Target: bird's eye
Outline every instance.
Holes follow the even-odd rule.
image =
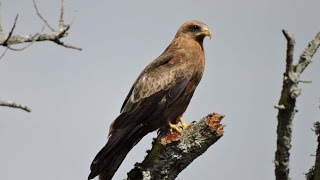
[[[196,25],[193,25],[189,26],[190,29],[195,30],[199,30],[200,28],[200,26]]]

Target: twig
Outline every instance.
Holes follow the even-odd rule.
[[[5,46],[6,46],[5,50],[3,52],[0,57],[0,59],[2,59],[8,50],[9,48],[10,50],[10,48],[7,43],[8,43],[8,41],[11,37],[16,26],[17,21],[18,17],[18,13],[15,18],[13,26],[10,32],[9,33],[8,37],[5,40],[3,31],[2,26],[0,21],[0,37],[1,35],[0,39],[2,39],[3,43],[0,45]]]
[[[320,42],[320,33],[318,33],[314,39],[310,42],[308,46],[300,57],[299,62],[295,65],[293,65],[293,56],[295,40],[292,34],[285,30],[282,31],[287,41],[287,46],[286,69],[284,75],[281,96],[278,103],[282,108],[278,108],[278,113],[277,120],[278,118],[277,137],[277,149],[275,153],[275,172],[276,180],[289,180],[289,163],[291,143],[292,129],[292,121],[294,117],[297,110],[295,109],[296,99],[300,94],[299,82],[301,82],[300,77],[301,74],[311,61],[312,56],[316,51],[319,46]]]
[[[10,31],[8,36],[2,44],[1,42],[1,45],[6,46],[8,45],[8,42],[11,37],[16,26],[17,20],[19,15],[17,14],[15,18],[14,23],[12,27],[11,31]]]
[[[2,5],[0,0],[0,42],[4,41],[5,39],[3,30],[2,25],[1,19],[2,15],[2,8],[1,4]]]
[[[31,110],[28,106],[24,105],[18,104],[12,101],[4,101],[0,100],[0,106],[4,106],[8,107],[21,109],[27,112],[31,112]]]
[[[60,30],[62,27],[63,29],[65,25],[64,22],[64,0],[61,0],[60,13],[59,26]]]
[[[59,40],[54,41],[55,43],[64,47],[73,49],[80,50],[81,52],[82,49],[78,47],[71,45],[67,44],[63,42],[58,39]]]
[[[44,17],[43,17],[38,9],[37,5],[35,0],[33,0],[33,4],[35,9],[38,16],[45,24],[53,33],[55,31],[54,28],[52,28]]]
[[[223,136],[223,129],[224,125],[221,125],[220,122],[224,116],[216,113],[213,113],[201,119],[198,123],[192,125],[187,129],[183,131],[180,135],[174,131],[170,131],[165,133],[160,133],[153,143],[152,148],[148,153],[142,163],[137,163],[133,169],[128,174],[128,180],[137,180],[154,179],[171,180],[175,179],[181,171],[187,167],[191,162],[206,151],[206,150]]]
[[[308,80],[299,80],[300,83],[312,83],[312,81]]]
[[[4,57],[4,56],[6,53],[8,49],[8,47],[6,47],[2,54],[1,53],[0,60]]]
[[[282,110],[286,109],[285,108],[285,107],[282,103],[282,105],[275,105],[274,108]]]

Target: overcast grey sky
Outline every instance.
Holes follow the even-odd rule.
[[[206,23],[213,32],[213,39],[205,39],[206,61],[205,74],[184,116],[188,122],[197,120],[211,112],[218,112],[226,115],[224,122],[226,126],[224,136],[203,155],[197,159],[178,176],[179,180],[208,179],[232,180],[230,179],[267,180],[274,179],[274,167],[273,162],[276,143],[276,111],[273,107],[279,100],[285,63],[286,42],[280,30],[284,28],[294,33],[296,40],[296,58],[300,55],[303,49],[320,29],[319,10],[320,0],[272,0],[266,1],[247,0],[239,1],[235,0],[217,1],[204,0],[154,1],[82,1],[70,0],[66,2],[65,17],[67,23],[75,17],[69,35],[65,41],[83,48],[81,52],[60,47],[50,42],[38,43],[21,52],[8,52],[0,62],[0,100],[11,100],[28,105],[34,110],[30,113],[15,109],[0,107],[0,175],[3,180],[18,180],[22,179],[43,180],[87,179],[90,164],[96,154],[106,142],[109,125],[119,113],[121,105],[133,82],[143,68],[161,53],[171,41],[179,26],[189,19],[198,19]],[[293,122],[293,147],[291,151],[291,176],[294,180],[304,179],[304,175],[314,162],[313,154],[316,148],[315,134],[311,131],[313,122],[320,119],[319,101],[320,93],[320,52],[313,57],[314,61],[303,74],[302,79],[313,80],[313,84],[302,84],[302,94],[298,99],[297,107],[299,112]],[[36,15],[31,0],[2,0],[1,15],[4,29],[7,33],[12,25],[16,13],[20,14],[15,32],[23,34],[38,32],[43,24]],[[151,144],[151,139],[156,134],[150,134],[139,143],[129,154],[116,174],[115,179],[123,179],[136,162],[142,160]],[[50,23],[56,26],[58,22],[59,1],[39,1],[38,6]]]

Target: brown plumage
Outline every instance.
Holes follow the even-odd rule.
[[[91,172],[88,179],[92,179],[97,176],[102,180],[110,180],[113,176],[128,153],[145,135],[160,128],[167,127],[169,123],[177,123],[177,119],[184,113],[203,74],[205,61],[203,45],[203,39],[207,36],[212,36],[206,24],[196,20],[189,20],[180,27],[171,43],[160,56],[148,65],[142,72],[134,83],[121,108],[120,114],[110,126],[108,142],[100,151],[96,156],[91,165]]]

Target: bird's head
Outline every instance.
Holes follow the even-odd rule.
[[[177,37],[184,37],[193,38],[197,40],[202,42],[205,37],[208,36],[211,38],[212,34],[207,25],[204,23],[200,21],[196,20],[190,20],[186,22],[178,29],[176,36]]]

